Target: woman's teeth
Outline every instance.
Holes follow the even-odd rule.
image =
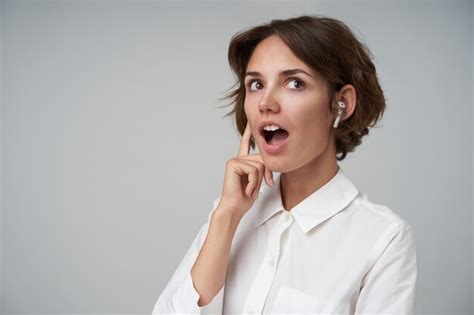
[[[281,128],[275,125],[267,125],[263,127],[264,130],[269,131],[274,131],[280,129],[281,129]]]

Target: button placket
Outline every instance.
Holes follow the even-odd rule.
[[[285,212],[279,219],[273,230],[270,234],[269,241],[269,251],[266,256],[267,258],[268,265],[270,269],[274,269],[277,264],[280,257],[281,245],[282,238],[285,233],[291,225],[293,220],[293,217],[291,213],[284,210]]]
[[[280,252],[280,246],[282,234],[286,231],[289,225],[281,216],[269,234],[268,241],[268,248],[262,264],[250,289],[244,310],[245,313],[252,313],[248,310],[259,313],[262,312],[265,302],[274,280]],[[291,220],[291,213],[290,218]]]
[[[268,265],[271,269],[272,268],[275,266],[275,258],[271,258],[268,263]]]

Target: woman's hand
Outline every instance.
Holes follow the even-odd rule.
[[[273,173],[264,165],[263,160],[260,154],[249,155],[251,134],[249,123],[248,122],[245,131],[241,139],[237,157],[232,158],[227,161],[225,175],[221,197],[218,207],[221,211],[229,211],[233,214],[242,217],[252,206],[258,195],[263,178],[269,186],[273,186]]]

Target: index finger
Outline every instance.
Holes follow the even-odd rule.
[[[241,139],[239,147],[238,156],[245,156],[249,154],[250,148],[250,144],[251,132],[249,123],[248,121],[243,135]]]

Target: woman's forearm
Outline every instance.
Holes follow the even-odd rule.
[[[211,216],[208,233],[201,249],[191,270],[191,276],[193,280],[193,284],[200,296],[197,306],[204,306],[210,303],[224,285],[229,257],[232,243],[236,230],[241,219],[241,217],[218,207]]]

